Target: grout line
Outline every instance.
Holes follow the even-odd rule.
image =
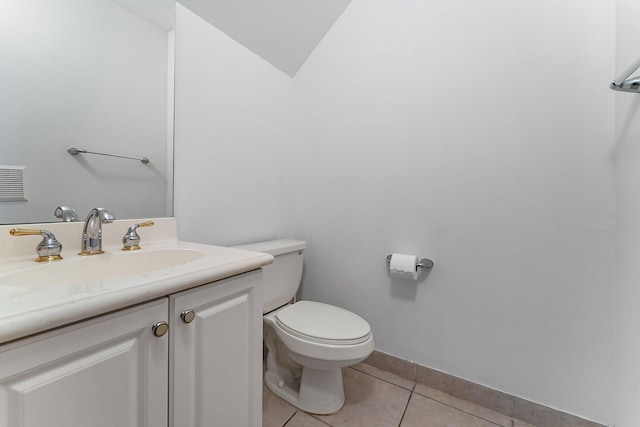
[[[334,427],[333,425],[329,424],[323,420],[318,418],[312,414],[299,410],[296,410],[292,416],[284,423],[282,427],[285,427],[294,417],[298,412],[300,412],[316,420],[329,427]]]
[[[334,427],[334,426],[328,423],[322,419],[317,418],[317,417],[312,414],[306,414],[308,415],[314,419],[320,422],[325,425],[329,426],[330,427]]]
[[[406,404],[399,423],[398,426],[399,427],[401,426],[407,411],[410,403],[414,394],[413,390],[412,390],[408,400],[407,399],[407,404]],[[415,387],[415,382],[414,384],[414,389]]]
[[[513,418],[515,414],[515,396],[513,395],[511,395],[510,402],[510,416]],[[512,423],[513,425],[513,422]]]
[[[285,427],[293,418],[297,413],[298,411],[296,410],[285,422],[282,426],[283,427]]]

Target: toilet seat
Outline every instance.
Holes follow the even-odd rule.
[[[347,310],[327,304],[310,301],[300,301],[279,311],[275,315],[275,322],[280,329],[289,334],[300,339],[321,344],[340,346],[356,345],[365,342],[371,338],[371,330],[369,324],[359,316]]]

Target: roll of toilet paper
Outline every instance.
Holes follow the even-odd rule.
[[[419,270],[416,266],[418,262],[418,257],[414,255],[399,254],[393,253],[391,258],[389,267],[391,276],[404,279],[417,280],[420,274]]]

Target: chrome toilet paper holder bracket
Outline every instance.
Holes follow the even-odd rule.
[[[418,268],[430,269],[434,267],[434,263],[431,259],[425,258],[423,258],[419,260],[419,261],[416,265],[416,272]],[[387,255],[386,260],[388,265],[389,264],[390,264],[392,256],[393,255]]]

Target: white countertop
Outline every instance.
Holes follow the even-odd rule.
[[[5,278],[19,270],[40,268],[35,261],[35,247],[39,241],[37,236],[11,237],[7,230],[18,226],[0,226],[0,343],[5,342],[164,296],[187,289],[260,268],[273,262],[273,257],[267,254],[230,248],[177,241],[175,235],[175,222],[172,218],[154,219],[156,226],[137,230],[142,237],[141,250],[137,253],[177,249],[198,251],[203,255],[189,262],[129,276],[126,271],[116,273],[105,279],[98,277],[75,283],[62,282],[23,286]],[[29,224],[20,228],[44,228],[55,233],[63,245],[63,260],[53,262],[79,266],[89,258],[111,256],[125,257],[130,253],[121,252],[121,245],[117,243],[128,226],[141,220],[128,220],[104,225],[103,232],[107,234],[103,240],[104,255],[81,256],[77,254],[82,223]],[[18,255],[10,258],[7,247]],[[67,242],[74,237],[78,243]],[[27,241],[28,247],[22,247]]]

